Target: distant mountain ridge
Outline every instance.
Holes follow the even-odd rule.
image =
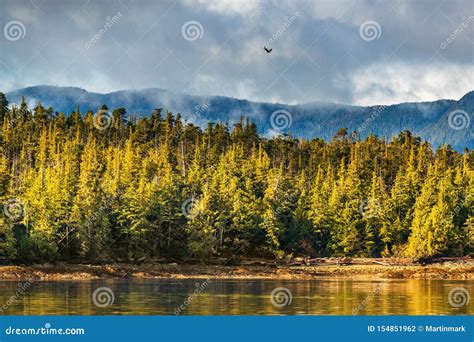
[[[23,95],[31,106],[41,100],[45,107],[51,106],[56,111],[68,114],[79,106],[83,114],[88,110],[95,110],[104,103],[111,109],[122,107],[126,108],[128,113],[137,113],[148,116],[156,107],[180,114],[189,122],[204,126],[209,122],[236,122],[241,116],[248,117],[257,124],[261,134],[270,135],[289,132],[299,137],[331,139],[340,127],[347,127],[349,132],[358,131],[363,138],[372,133],[381,136],[393,136],[404,130],[408,130],[437,146],[446,143],[459,150],[466,148],[474,149],[472,114],[474,110],[474,91],[470,91],[459,100],[441,100],[429,102],[406,103],[384,106],[356,106],[322,102],[317,102],[298,105],[292,105],[257,102],[220,96],[197,96],[173,93],[167,90],[156,88],[137,90],[122,90],[104,94],[89,92],[81,88],[73,87],[33,86],[6,93],[8,101],[12,104],[19,104]]]

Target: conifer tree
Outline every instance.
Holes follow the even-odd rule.
[[[474,234],[473,221],[474,194],[473,152],[466,150],[463,155],[444,145],[435,150],[426,142],[406,131],[388,141],[372,134],[364,140],[347,134],[347,129],[340,129],[332,141],[299,139],[288,134],[272,138],[259,137],[256,125],[243,117],[230,129],[228,123],[209,123],[205,129],[186,122],[181,115],[156,109],[149,117],[127,116],[125,108],[112,109],[112,125],[105,127],[94,125],[94,110],[78,108],[70,113],[57,113],[38,102],[29,109],[27,99],[9,109],[7,100],[0,92],[0,202],[15,199],[22,203],[22,216],[14,221],[5,214],[0,219],[0,258],[34,261],[55,260],[91,261],[166,258],[173,260],[201,260],[205,262],[214,257],[233,259],[258,256],[279,258],[291,256],[410,256],[414,259],[472,254]],[[110,110],[104,105],[101,110]]]

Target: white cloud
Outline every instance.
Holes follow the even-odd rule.
[[[18,20],[24,23],[25,24],[37,23],[40,21],[39,18],[39,14],[37,10],[32,6],[21,6],[17,7],[11,7],[9,13],[11,17],[11,20]]]
[[[240,14],[242,15],[250,13],[259,9],[261,2],[257,0],[186,0],[185,3],[191,6],[197,3],[203,6],[208,10],[222,14]]]
[[[356,71],[349,76],[349,83],[353,90],[353,103],[359,105],[392,104],[404,102],[410,102],[431,101],[441,99],[458,99],[474,88],[473,80],[474,66],[470,65],[442,64],[416,65],[399,62],[390,64],[380,63]]]
[[[75,2],[44,1],[37,12],[28,0],[5,1],[5,20],[20,20],[25,23],[27,33],[25,39],[15,42],[0,39],[1,62],[0,71],[3,92],[27,86],[43,84],[80,86],[92,91],[107,92],[122,89],[157,87],[193,94],[223,95],[261,101],[295,103],[318,101],[366,104],[458,98],[474,88],[472,78],[472,47],[466,39],[471,32],[467,29],[436,58],[431,58],[442,42],[458,27],[470,6],[469,0],[450,2],[434,0],[429,12],[423,2],[404,0],[386,0],[378,2],[371,0],[181,0],[175,5],[173,0],[130,2],[128,12],[117,2],[90,2],[85,5]],[[368,20],[376,20],[382,28],[382,37],[370,43],[359,37],[359,25]],[[182,38],[182,24],[189,20],[197,20],[205,27],[202,39],[190,42]],[[104,25],[106,16],[112,16],[122,10],[123,18],[87,51],[84,46]],[[300,15],[283,31],[282,26],[296,11]],[[263,46],[268,44],[274,51],[270,54],[264,53]],[[419,67],[423,61],[430,61],[431,65]],[[385,57],[390,63],[380,64]],[[51,22],[50,17],[59,18]]]
[[[325,0],[320,1],[313,1],[309,3],[308,8],[309,12],[314,18],[321,19],[326,19],[330,18],[337,19],[343,19],[342,17],[348,12],[355,3],[355,0],[341,0],[337,1]]]

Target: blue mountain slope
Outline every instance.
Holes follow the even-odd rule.
[[[184,118],[204,127],[208,121],[234,123],[240,116],[249,117],[258,125],[261,134],[271,135],[286,132],[305,138],[318,137],[329,140],[342,126],[348,128],[350,132],[357,129],[363,138],[371,133],[389,137],[404,130],[409,130],[436,145],[447,143],[459,150],[474,148],[472,125],[472,114],[474,110],[474,91],[469,92],[458,101],[452,100],[442,100],[430,102],[404,103],[387,106],[353,106],[322,102],[294,105],[252,102],[245,100],[219,96],[195,96],[173,93],[163,89],[155,88],[139,90],[126,90],[103,94],[90,92],[76,87],[35,86],[17,90],[6,94],[8,100],[13,104],[19,104],[23,95],[31,106],[41,99],[44,106],[51,106],[57,111],[67,114],[79,107],[84,114],[87,110],[95,110],[104,103],[111,109],[123,107],[130,113],[148,115],[157,107],[176,113],[181,113]],[[271,120],[272,113],[279,110],[291,113],[291,126],[281,131],[276,129]],[[467,125],[461,129],[453,129],[449,124],[449,113],[456,110],[467,112]]]

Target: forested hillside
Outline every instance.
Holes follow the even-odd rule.
[[[362,139],[342,128],[329,142],[319,139],[307,140],[284,136],[268,139],[260,137],[256,126],[245,119],[230,127],[222,123],[210,124],[204,130],[192,124],[184,124],[180,116],[156,110],[147,118],[127,117],[124,107],[109,112],[105,104],[97,113],[76,111],[66,115],[38,106],[30,110],[25,103],[10,110],[3,94],[0,98],[0,197],[4,214],[0,219],[0,249],[4,257],[19,262],[64,260],[71,261],[128,260],[163,258],[207,261],[214,257],[237,258],[251,256],[278,258],[289,255],[322,256],[408,256],[416,258],[436,256],[460,256],[471,252],[474,233],[473,205],[474,181],[472,152],[459,153],[444,145],[434,152],[430,145],[406,131],[388,141],[374,136]]]
[[[73,87],[36,86],[17,90],[7,94],[10,103],[20,104],[23,95],[33,109],[40,99],[45,107],[52,106],[55,111],[69,113],[79,107],[83,113],[89,110],[96,111],[104,102],[111,108],[126,108],[129,114],[147,116],[157,107],[175,113],[181,113],[183,119],[203,128],[210,122],[228,122],[232,124],[239,121],[240,116],[249,117],[251,121],[257,124],[259,134],[269,137],[279,134],[291,133],[306,139],[321,138],[329,141],[340,127],[346,127],[351,132],[355,129],[364,139],[371,134],[376,134],[381,137],[396,135],[404,130],[408,130],[437,147],[443,144],[449,144],[460,153],[465,148],[474,149],[474,137],[470,117],[474,109],[474,91],[468,93],[458,100],[440,100],[431,102],[403,103],[390,105],[356,106],[325,102],[289,105],[285,104],[257,102],[221,96],[195,96],[177,93],[157,88],[137,90],[125,90],[104,94],[89,92],[81,88]],[[286,113],[287,119],[278,122],[271,121],[274,112]],[[453,117],[448,116],[455,111],[462,111]]]

